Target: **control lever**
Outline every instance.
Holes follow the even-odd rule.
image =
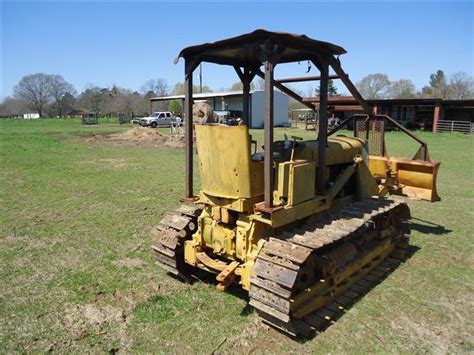
[[[291,136],[292,140],[293,138],[292,148],[291,157],[290,161],[293,162],[294,160],[294,155],[295,151],[296,141],[302,141],[303,139],[303,138],[295,136]]]

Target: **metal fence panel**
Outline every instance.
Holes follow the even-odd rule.
[[[436,128],[436,132],[457,132],[470,133],[474,133],[474,123],[467,121],[457,121],[439,120]]]

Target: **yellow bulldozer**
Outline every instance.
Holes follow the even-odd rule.
[[[403,200],[386,198],[390,193],[435,201],[439,199],[436,190],[436,179],[439,163],[430,161],[426,144],[389,117],[377,115],[361,96],[342,68],[338,58],[346,50],[333,44],[312,39],[305,36],[257,30],[237,37],[182,49],[175,63],[181,56],[185,61],[185,87],[186,167],[184,204],[175,211],[167,213],[154,232],[154,248],[159,266],[184,280],[198,269],[215,274],[217,289],[224,290],[234,282],[248,292],[249,302],[265,322],[290,334],[306,334],[324,315],[323,311],[343,304],[348,292],[359,283],[377,278],[376,268],[388,258],[402,258],[408,243],[410,210]],[[307,61],[319,69],[320,92],[319,105],[305,103],[319,112],[319,134],[310,141],[296,137],[275,142],[273,138],[273,87],[304,103],[304,99],[274,78],[276,64]],[[232,66],[243,83],[243,124],[236,126],[216,124],[193,124],[193,71],[202,61]],[[366,115],[351,118],[355,128],[355,136],[334,135],[348,120],[328,133],[327,92],[329,79],[340,79],[363,108]],[[264,124],[264,143],[262,152],[250,135],[249,95],[251,82],[255,76],[263,77],[265,85]],[[418,141],[421,148],[413,159],[387,157],[382,124],[387,120]],[[201,186],[198,196],[193,193],[193,168],[194,140],[196,144]],[[331,67],[335,74],[328,75]]]

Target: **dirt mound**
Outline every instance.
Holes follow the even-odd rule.
[[[96,144],[107,144],[117,146],[124,146],[145,147],[156,148],[160,147],[177,148],[183,148],[185,145],[184,137],[172,137],[168,134],[162,133],[155,129],[140,127],[135,127],[126,131],[118,133],[106,135],[95,135],[82,137],[82,139],[89,143]]]
[[[184,139],[180,138],[171,137],[171,136],[160,132],[154,129],[141,127],[136,127],[131,129],[124,132],[110,135],[109,139],[117,141],[122,141],[137,142],[155,144],[167,146],[172,147],[180,147],[184,146]]]
[[[139,127],[135,127],[131,129],[124,132],[109,135],[109,138],[115,140],[128,140],[132,141],[139,140],[137,141],[146,140],[167,139],[168,136],[156,130],[149,128]]]

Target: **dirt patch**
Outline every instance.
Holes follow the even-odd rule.
[[[99,163],[107,165],[115,169],[120,169],[124,168],[128,166],[128,163],[126,159],[116,158],[106,158],[102,159],[99,159],[98,161]]]
[[[9,244],[11,243],[12,244],[18,241],[19,239],[19,237],[13,236],[7,236],[7,237],[0,239],[0,241],[4,243]]]
[[[126,351],[130,349],[130,343],[127,334],[127,330],[130,320],[123,310],[113,307],[109,305],[96,303],[97,304],[76,305],[68,307],[65,312],[63,320],[64,326],[71,335],[74,342],[92,335],[101,339],[97,341],[103,344],[109,344],[110,349],[122,350]]]
[[[120,324],[126,322],[127,318],[123,311],[106,304],[102,305],[96,304],[88,304],[84,305],[78,305],[72,306],[66,310],[64,318],[65,324],[67,328],[74,336],[79,337],[83,335],[89,327],[100,331],[103,326],[107,324],[114,323]]]
[[[412,337],[419,339],[418,341],[422,342],[426,342],[425,338],[430,340],[424,346],[430,347],[434,350],[435,349],[443,353],[447,353],[449,346],[450,342],[450,335],[445,332],[441,326],[437,326],[433,327],[405,316],[399,316],[396,320],[391,322],[392,327],[400,329],[401,328],[406,332]]]
[[[451,351],[451,349],[456,348],[460,345],[469,344],[473,344],[473,337],[469,331],[470,327],[466,324],[460,328],[464,330],[453,332],[449,327],[441,324],[437,325],[426,323],[421,320],[415,320],[401,315],[391,322],[392,327],[401,333],[406,332],[409,337],[417,339],[419,343],[424,345],[424,347],[429,348],[435,352],[442,353],[447,353]],[[466,323],[465,319],[458,314],[454,314],[449,317],[458,323],[462,322]]]
[[[184,148],[185,144],[184,137],[172,137],[169,135],[162,133],[155,129],[140,127],[135,127],[124,132],[109,134],[98,134],[76,137],[75,140],[83,141],[93,145],[107,145],[116,146],[133,147],[156,148],[162,147],[169,148]]]
[[[88,304],[84,306],[77,306],[76,309],[82,315],[81,318],[88,323],[93,326],[100,325],[107,322],[123,322],[126,320],[125,315],[122,311],[113,307],[108,305],[104,305],[100,307],[92,304]]]
[[[126,259],[122,259],[113,261],[113,264],[118,266],[135,267],[141,266],[145,264],[146,263],[142,260],[140,259],[136,259],[124,258]]]
[[[234,336],[230,338],[226,341],[226,348],[231,349],[239,353],[250,353],[254,352],[258,349],[272,349],[266,344],[260,344],[259,339],[267,339],[267,337],[261,335],[270,328],[264,324],[256,316],[249,320],[248,324],[241,330],[240,334]]]

